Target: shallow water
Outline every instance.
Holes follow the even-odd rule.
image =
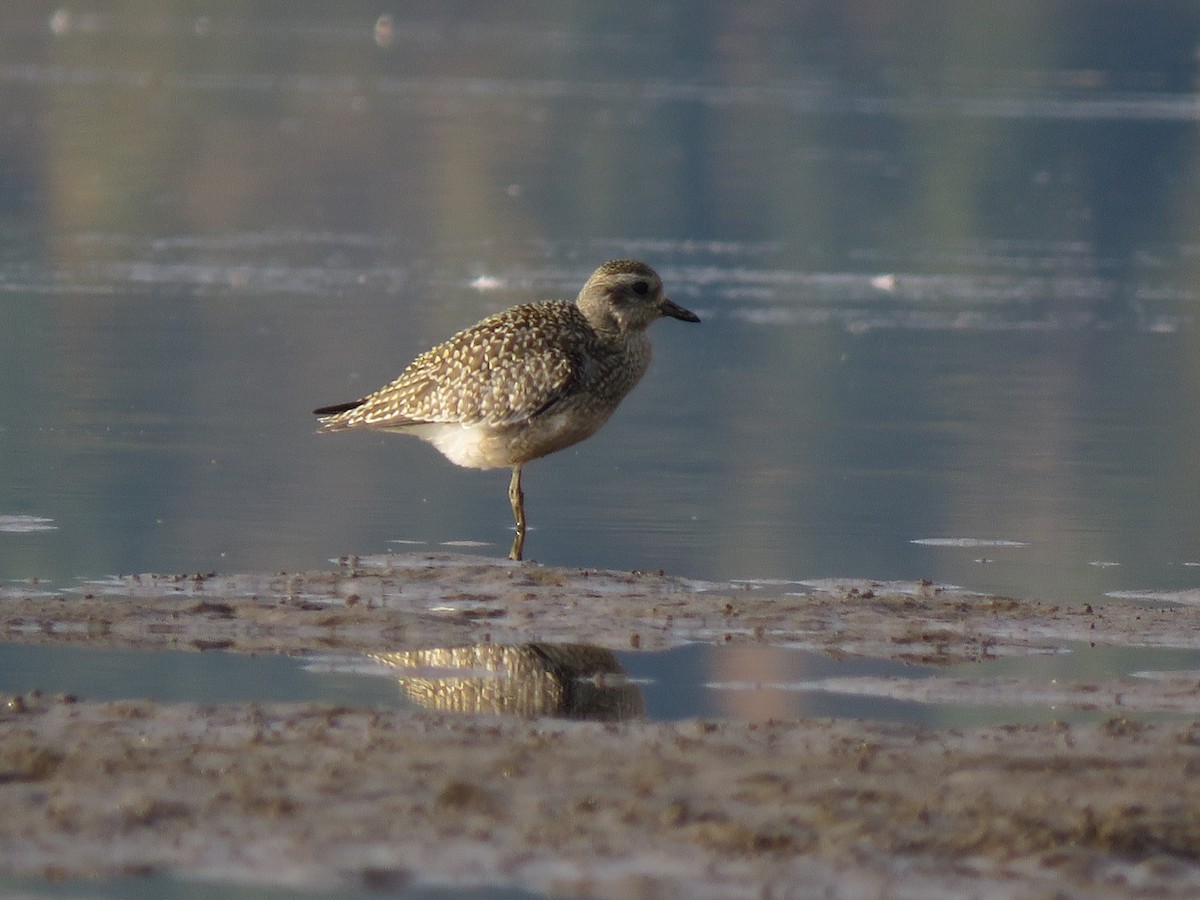
[[[24,20],[5,41],[3,118],[8,124],[0,345],[8,388],[0,402],[6,482],[0,489],[0,514],[43,517],[54,530],[0,533],[3,576],[61,581],[118,572],[311,568],[342,552],[387,550],[390,541],[479,541],[501,553],[509,540],[503,474],[458,471],[416,441],[379,436],[315,437],[308,409],[377,387],[428,344],[514,300],[572,293],[595,262],[613,255],[641,255],[660,268],[674,297],[703,314],[703,327],[656,326],[657,366],[600,437],[529,467],[530,556],[549,563],[660,569],[702,577],[917,576],[1080,603],[1113,591],[1193,588],[1200,577],[1200,520],[1192,465],[1200,448],[1195,331],[1195,117],[1178,32],[1196,25],[1192,13],[1147,17],[1138,27],[1159,49],[1115,68],[1098,67],[1129,9],[1116,4],[1077,35],[1048,30],[1036,52],[1022,46],[1024,21],[981,24],[947,6],[939,24],[957,37],[923,60],[919,25],[797,13],[783,26],[714,10],[697,25],[669,6],[625,20],[528,22],[513,8],[377,22],[363,7],[332,14],[319,3],[290,19],[60,14]],[[1012,541],[982,548],[913,543],[933,537]],[[633,67],[649,34],[671,48]]]
[[[1088,703],[1086,698],[1047,704],[1043,692],[1066,673],[1087,683],[1175,674],[1191,675],[1200,669],[1200,654],[1181,650],[1110,648],[1071,644],[1058,653],[966,663],[940,668],[856,657],[838,658],[793,648],[746,645],[726,648],[694,645],[658,652],[618,652],[587,648],[601,662],[576,668],[540,665],[555,657],[556,644],[509,648],[483,645],[509,655],[508,665],[474,655],[476,648],[462,648],[464,658],[450,660],[446,650],[402,654],[404,662],[343,655],[294,657],[252,656],[222,652],[157,652],[0,644],[0,695],[67,695],[90,700],[144,698],[165,702],[315,702],[379,708],[436,709],[468,713],[578,719],[672,721],[693,718],[763,721],[817,716],[915,723],[935,728],[1066,722],[1103,722],[1117,716],[1154,720],[1181,714]],[[1024,687],[939,703],[888,696],[887,680],[912,681],[935,677],[950,680],[1020,679]],[[529,704],[528,697],[534,692],[553,693],[552,700]],[[1195,716],[1190,705],[1182,715]]]
[[[610,19],[567,8],[531,21],[519,5],[464,5],[381,21],[375,4],[290,4],[287,19],[231,6],[202,17],[73,11],[9,13],[0,43],[0,461],[0,578],[63,587],[121,572],[299,571],[345,554],[462,544],[503,555],[511,538],[505,473],[457,470],[418,442],[386,435],[315,436],[311,408],[360,395],[392,378],[415,353],[486,314],[530,297],[570,296],[598,261],[633,254],[658,267],[673,298],[702,315],[702,326],[656,325],[656,365],[600,436],[527,469],[528,556],[548,564],[660,570],[703,579],[918,578],[1081,606],[1200,588],[1200,423],[1195,56],[1200,14],[1185,5],[1048,6],[980,16],[956,4],[932,4],[928,20],[866,4],[814,7],[628,5]],[[385,681],[307,672],[297,660],[121,655],[36,649],[20,660],[46,690],[80,690],[53,673],[68,668],[119,697],[178,677],[182,695],[218,701],[252,685],[255,695],[394,702],[398,689]],[[887,703],[758,692],[749,700],[697,684],[752,679],[760,660],[701,650],[622,658],[658,718],[767,707],[781,714],[899,714]],[[1093,672],[1098,655],[1081,652],[1012,664],[1051,677]],[[1125,650],[1099,667],[1121,675],[1145,665]],[[973,722],[976,712],[905,709],[903,714]]]

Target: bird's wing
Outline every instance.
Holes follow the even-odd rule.
[[[395,381],[364,399],[351,414],[359,425],[378,428],[397,428],[420,423],[444,423],[504,425],[522,421],[546,411],[571,393],[587,361],[577,346],[565,339],[583,318],[571,304],[521,305],[485,319],[419,356]]]

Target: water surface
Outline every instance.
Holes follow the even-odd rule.
[[[469,4],[381,17],[375,5],[290,3],[286,14],[228,4],[194,17],[164,3],[113,13],[71,9],[11,12],[0,42],[0,211],[0,577],[62,588],[117,572],[298,571],[341,555],[468,542],[503,555],[511,537],[505,473],[457,470],[420,442],[387,435],[315,436],[311,408],[358,396],[391,379],[414,354],[491,311],[535,297],[570,296],[600,260],[632,254],[659,268],[673,298],[702,315],[702,326],[655,325],[657,362],[600,436],[528,467],[529,557],[550,564],[657,570],[716,580],[837,576],[932,580],[1074,604],[1123,601],[1106,595],[1195,589],[1200,578],[1200,379],[1197,346],[1196,10],[1185,4],[1027,4],[984,13],[953,3],[887,9],[867,4],[711,7],[627,4],[608,17],[567,7],[532,18],[521,4]]]

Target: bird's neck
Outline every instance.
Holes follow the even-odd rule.
[[[606,341],[621,341],[626,330],[621,321],[610,307],[604,304],[588,302],[586,298],[581,297],[577,302],[577,306],[593,331],[600,337]]]

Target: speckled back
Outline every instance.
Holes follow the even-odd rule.
[[[361,404],[322,421],[326,428],[336,430],[359,427],[402,428],[424,422],[499,427],[523,422],[569,399],[576,410],[590,409],[606,417],[643,376],[650,360],[650,344],[643,334],[600,337],[576,305],[562,300],[520,305],[489,317],[417,357],[397,379],[367,397]]]

